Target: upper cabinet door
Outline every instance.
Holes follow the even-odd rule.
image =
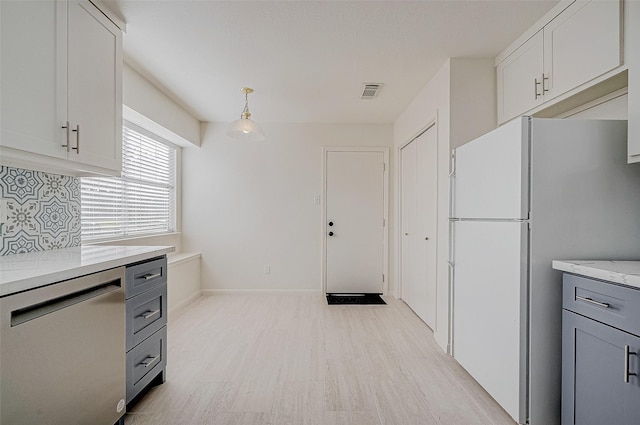
[[[121,170],[122,106],[121,78],[122,74],[122,32],[88,1],[70,1],[69,6],[69,70],[68,108],[71,126],[72,152],[68,159],[85,164],[117,171]]]
[[[633,87],[633,92],[629,94],[628,101],[628,163],[635,163],[640,162],[640,92],[638,88],[640,88],[640,2],[634,1],[630,1],[625,4],[626,25],[625,54],[625,61],[628,65],[628,81],[629,87]]]
[[[544,62],[546,82],[545,89],[550,90],[545,94],[546,100],[564,93],[605,73],[621,65],[621,0],[593,0],[591,1],[577,1],[544,27]]]
[[[67,154],[66,149],[62,146],[65,142],[65,131],[62,127],[66,119],[66,37],[67,13],[66,2],[50,1],[0,1],[0,11],[1,69],[0,73],[1,87],[1,127],[0,146],[37,153],[48,157],[65,158]]]
[[[542,76],[543,72],[543,31],[541,30],[499,64],[497,66],[498,121],[499,123],[503,123],[537,106],[543,102]]]

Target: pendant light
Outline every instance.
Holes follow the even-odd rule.
[[[244,87],[240,89],[245,95],[245,105],[240,119],[232,122],[227,129],[227,135],[234,139],[252,141],[261,141],[265,140],[265,135],[261,127],[254,121],[250,120],[251,114],[248,108],[248,95],[254,91],[252,88]]]

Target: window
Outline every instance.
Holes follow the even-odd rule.
[[[165,140],[125,120],[123,128],[123,160],[121,177],[81,178],[81,222],[82,240],[87,241],[149,235],[176,231],[176,183],[178,148]]]

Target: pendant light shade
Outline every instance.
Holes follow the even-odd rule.
[[[241,118],[231,123],[227,129],[227,135],[232,138],[237,140],[258,141],[262,141],[266,138],[263,130],[255,121],[250,120],[251,114],[248,108],[248,94],[252,93],[253,89],[244,86],[241,90],[245,95],[245,106],[241,115]]]

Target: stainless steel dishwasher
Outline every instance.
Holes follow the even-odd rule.
[[[120,267],[0,298],[0,425],[75,424],[113,425],[124,415],[126,386],[125,381],[125,267]]]

